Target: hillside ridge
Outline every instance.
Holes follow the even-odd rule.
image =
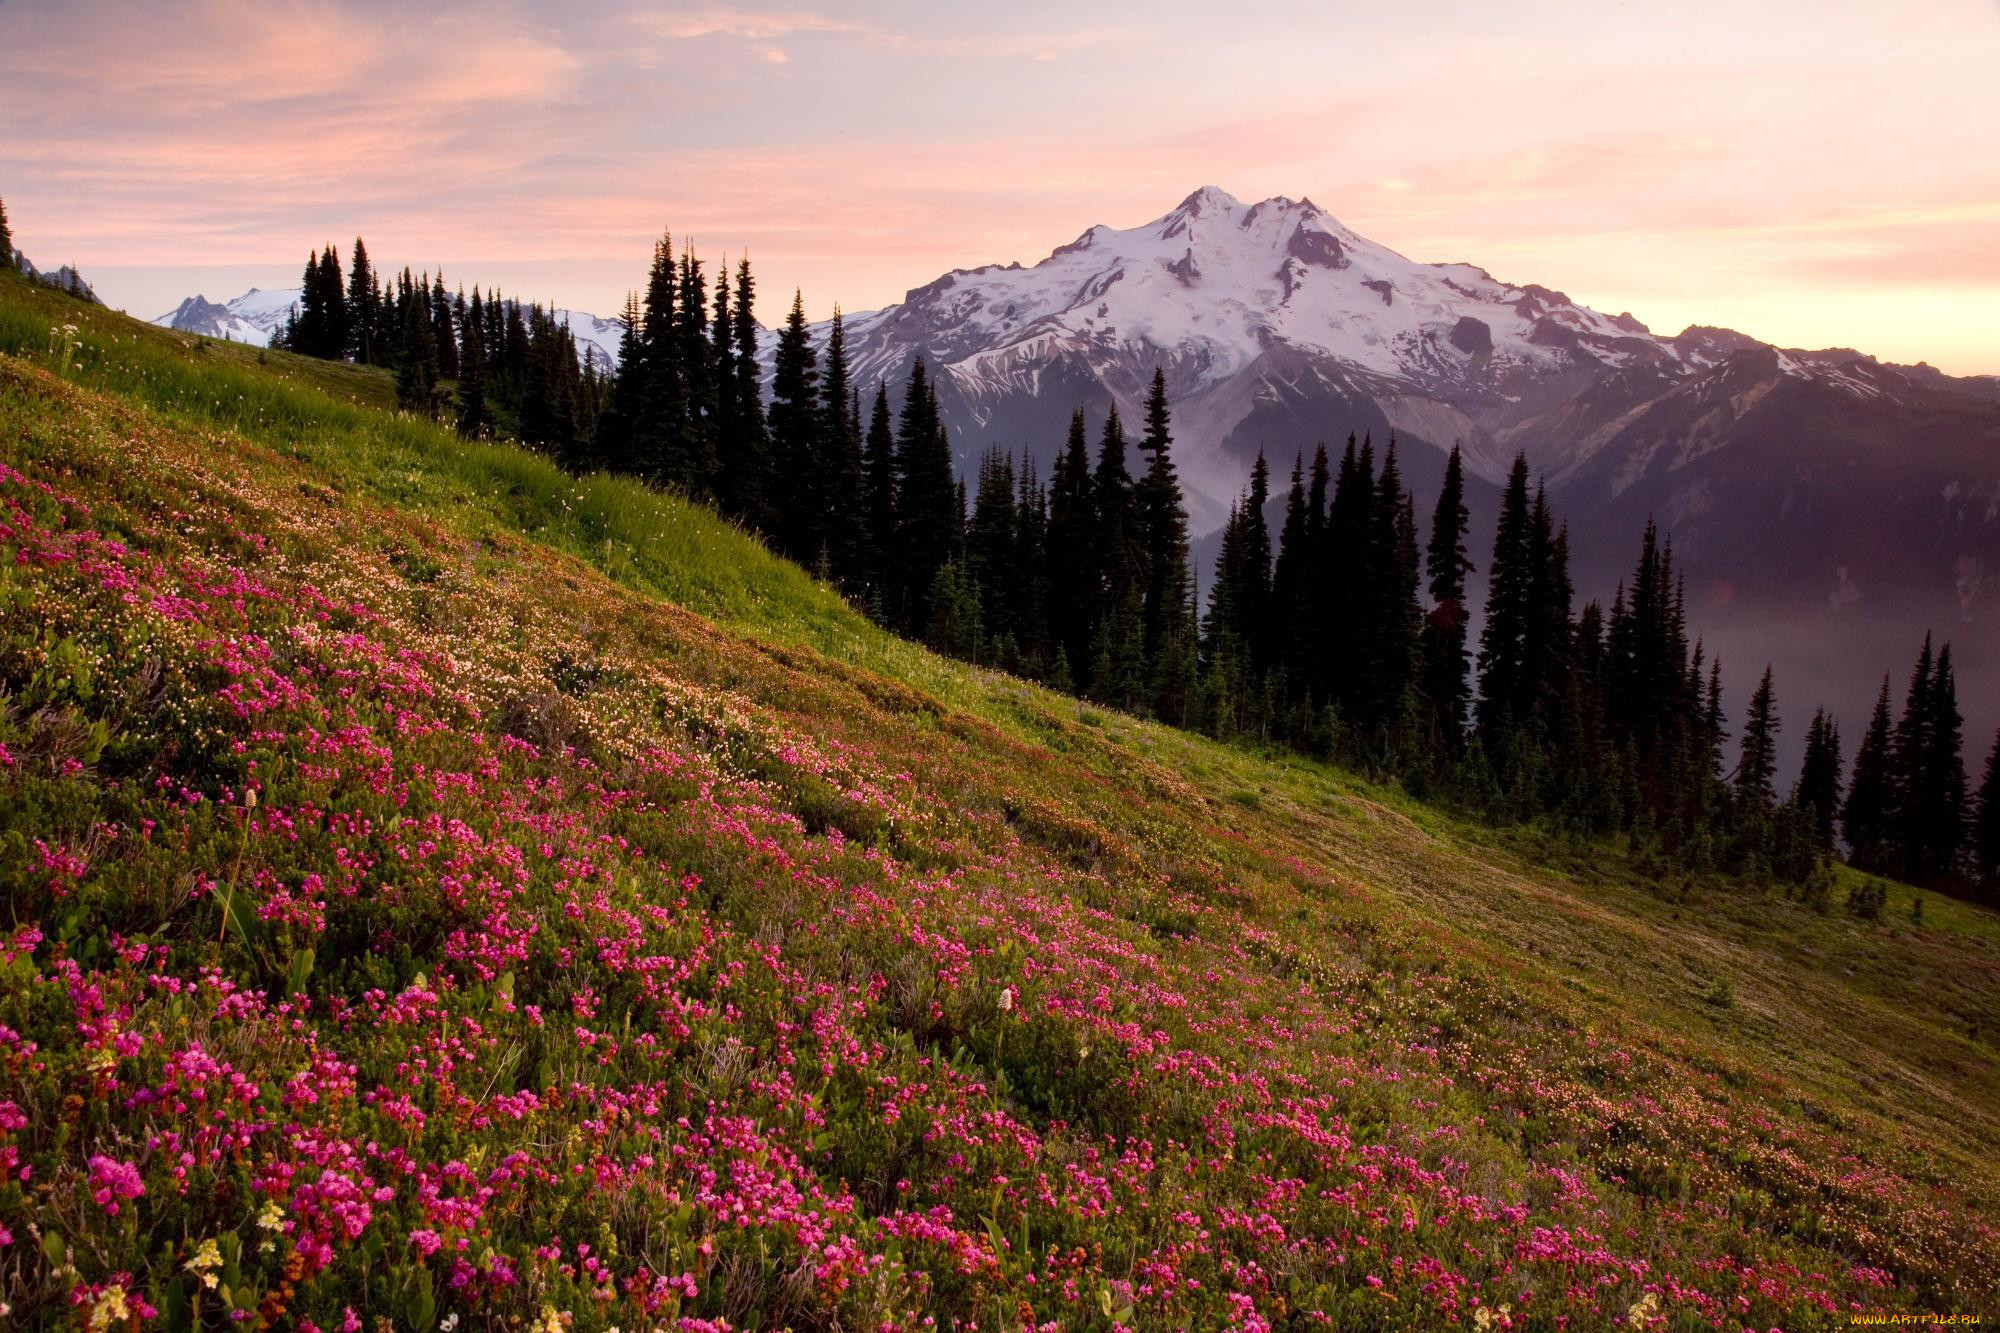
[[[55,295],[0,285],[1,727],[0,869],[18,909],[0,953],[0,1149],[35,1172],[0,1185],[0,1225],[37,1243],[0,1297],[33,1320],[113,1301],[336,1321],[347,1306],[427,1329],[457,1312],[706,1328],[1003,1319],[1092,1327],[1422,1327],[1682,1318],[1811,1328],[1855,1310],[1973,1308],[1994,1295],[2000,930],[1991,913],[1900,887],[1884,922],[1735,884],[1661,883],[1601,845],[1565,849],[1481,831],[1329,767],[1209,743],[899,644],[714,516],[631,483],[565,478],[546,461],[383,412],[355,370],[209,345],[78,307],[81,346],[57,360],[44,332]]]

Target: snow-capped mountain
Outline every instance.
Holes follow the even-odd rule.
[[[1520,448],[1557,489],[1597,460],[1628,414],[1677,387],[1718,373],[1740,353],[1774,351],[1777,371],[1853,397],[1879,392],[1854,352],[1784,353],[1731,330],[1696,327],[1672,337],[1658,336],[1629,314],[1607,315],[1542,286],[1507,284],[1472,264],[1415,262],[1356,233],[1311,201],[1278,197],[1249,205],[1207,186],[1152,222],[1128,230],[1096,225],[1031,267],[1015,263],[954,271],[910,292],[902,303],[845,321],[858,376],[899,381],[918,354],[930,363],[963,466],[992,442],[1050,458],[1076,405],[1096,422],[1113,402],[1132,418],[1157,366],[1166,373],[1195,530],[1215,529],[1260,448],[1280,466],[1302,447],[1356,432],[1398,433],[1420,484],[1441,465],[1431,455],[1461,442],[1473,474],[1497,483]],[[1973,384],[1926,372],[1931,387],[1976,394]]]
[[[153,322],[164,327],[214,338],[259,345],[268,345],[274,328],[256,324],[227,305],[219,305],[209,301],[201,294],[184,299],[175,310],[159,317]],[[254,288],[250,295],[258,295]]]
[[[1413,436],[1472,444],[1474,471],[1493,479],[1503,475],[1508,458],[1478,447],[1514,421],[1569,397],[1611,370],[1637,363],[1683,365],[1683,353],[1630,317],[1601,315],[1543,287],[1513,287],[1468,264],[1418,264],[1357,234],[1309,200],[1276,198],[1249,205],[1207,186],[1157,220],[1131,229],[1094,226],[1032,267],[1013,264],[950,272],[885,310],[847,320],[847,336],[860,376],[899,379],[919,353],[938,370],[945,415],[964,451],[991,443],[1051,450],[1073,406],[1099,416],[1114,401],[1130,416],[1158,367],[1164,370],[1176,411],[1197,530],[1216,527],[1258,448],[1286,454],[1329,433],[1396,427]]]
[[[284,326],[289,315],[297,308],[301,295],[300,288],[266,290],[254,288],[223,304],[213,303],[200,294],[186,298],[175,310],[154,319],[156,325],[211,337],[259,345],[268,345],[273,335]]]
[[[1571,524],[1579,593],[1608,599],[1649,516],[1672,537],[1696,615],[1735,677],[1771,657],[1802,699],[1823,698],[1858,724],[1891,652],[1900,666],[1928,627],[1956,642],[1961,684],[1987,728],[2000,721],[2000,395],[1992,378],[1954,379],[1930,368],[1889,366],[1852,349],[1784,350],[1731,330],[1698,326],[1664,337],[1630,316],[1595,312],[1546,287],[1508,284],[1467,263],[1419,263],[1358,235],[1311,201],[1276,198],[1248,205],[1210,186],[1138,228],[1092,227],[1039,262],[956,270],[911,291],[901,303],[844,321],[857,376],[898,386],[919,354],[930,365],[963,472],[991,445],[1032,452],[1046,470],[1078,405],[1095,430],[1112,404],[1134,422],[1156,366],[1165,371],[1194,531],[1212,535],[1263,449],[1282,489],[1294,455],[1357,433],[1399,437],[1401,465],[1425,516],[1449,447],[1463,444],[1470,472],[1474,559],[1488,549],[1497,484],[1522,450]]]
[[[218,338],[267,346],[273,334],[283,327],[302,297],[301,288],[255,289],[219,305],[198,294],[185,299],[176,309],[153,320],[156,325]],[[578,310],[558,309],[553,312],[558,321],[567,321],[578,345],[579,357],[594,347],[598,365],[613,368],[616,364],[622,326],[616,321]]]
[[[619,319],[602,317],[591,313],[564,308],[558,308],[552,312],[556,321],[567,323],[576,342],[580,357],[594,348],[596,364],[601,368],[612,369],[617,366],[623,326]]]
[[[1141,368],[1141,383],[1162,363],[1183,394],[1208,388],[1252,368],[1277,345],[1328,357],[1388,388],[1447,390],[1503,403],[1517,383],[1539,384],[1580,357],[1600,368],[1666,350],[1629,316],[1607,317],[1544,288],[1508,286],[1469,264],[1418,264],[1349,230],[1311,201],[1274,198],[1250,206],[1207,186],[1152,223],[1124,230],[1097,225],[1029,269],[1017,264],[956,271],[911,292],[902,304],[850,322],[848,332],[864,373],[892,362],[896,346],[917,344],[967,386],[999,386],[1062,353],[1079,353],[1109,370],[1126,361]]]

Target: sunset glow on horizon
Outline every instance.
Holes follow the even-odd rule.
[[[812,314],[876,308],[953,267],[1038,260],[1092,224],[1138,225],[1207,183],[1246,199],[1307,195],[1358,232],[1418,260],[1475,262],[1508,282],[1539,283],[1671,334],[1691,323],[1725,325],[1786,346],[1841,346],[1967,375],[2000,370],[2000,98],[2000,5],[1991,0],[1865,4],[1408,6],[1238,5],[1219,23],[1208,5],[1018,5],[993,11],[904,3],[829,4],[817,9],[523,3],[456,8],[415,20],[381,4],[208,0],[137,7],[100,1],[0,0],[0,185],[19,245],[40,264],[76,263],[109,303],[150,318],[197,291],[222,301],[253,285],[291,285],[308,250],[365,236],[374,257],[609,315],[638,282],[662,225],[712,259],[750,252],[770,322],[800,287]]]

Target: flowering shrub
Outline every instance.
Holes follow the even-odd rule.
[[[144,1194],[145,1190],[139,1173],[134,1166],[100,1155],[93,1155],[89,1161],[91,1187],[93,1200],[111,1216],[117,1216],[120,1210],[120,1201],[135,1199]]]
[[[2000,1254],[1983,1198],[1925,1189],[1766,1098],[1576,1025],[1504,977],[1444,965],[1359,913],[1323,935],[1281,930],[1270,906],[1356,891],[1293,850],[1239,855],[1186,781],[1154,769],[1101,775],[831,664],[747,642],[513,539],[462,559],[451,538],[382,510],[340,511],[233,452],[0,360],[1,426],[21,441],[0,482],[0,866],[14,914],[0,938],[0,1277],[15,1317],[43,1324],[455,1328],[1571,1328],[1814,1327],[1850,1310],[1991,1298]],[[1110,805],[1155,812],[1116,825]]]

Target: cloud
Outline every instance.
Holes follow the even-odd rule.
[[[1898,210],[1884,217],[1846,217],[1802,224],[1798,232],[1805,242],[1780,262],[1782,270],[1841,282],[1893,285],[1944,285],[1956,288],[2000,286],[2000,201],[1977,208],[1947,206],[1929,210]]]
[[[515,38],[457,49],[452,60],[440,64],[417,82],[412,92],[417,101],[435,106],[454,106],[468,103],[520,101],[546,97],[564,89],[583,64],[579,58],[560,46],[526,37]]]
[[[766,42],[800,33],[850,33],[868,31],[866,25],[804,11],[746,13],[715,9],[689,14],[641,13],[631,16],[634,24],[656,36],[676,40],[690,40],[713,36],[728,36],[746,40]]]
[[[136,13],[96,0],[80,0],[75,5],[13,12],[9,40],[0,42],[0,72],[50,88],[116,88],[129,104],[168,100],[171,105],[213,105],[225,97],[255,100],[319,96],[346,88],[383,55],[386,45],[378,29],[338,6],[301,0],[203,0],[174,12]]]
[[[1007,7],[854,0],[613,0],[452,0],[413,19],[396,0],[0,0],[0,176],[12,214],[91,264],[259,262],[362,230],[386,257],[457,256],[602,264],[620,291],[663,221],[701,238],[705,253],[750,244],[775,293],[802,284],[813,307],[878,304],[958,264],[1037,258],[1093,222],[1141,223],[1207,179],[1246,197],[1308,194],[1361,233],[1420,259],[1466,260],[1658,322],[1738,320],[1770,335],[2000,370],[1987,296],[2000,258],[2000,176],[1981,154],[2000,134],[2000,103],[1979,91],[2000,55],[2000,26],[1979,0],[1911,0],[1908,7],[1827,6],[1799,0],[1744,7],[1730,44],[1635,6],[1503,7],[1436,30],[1390,6],[1358,10],[1267,0],[1222,26],[1196,0],[1090,7],[1040,0]],[[580,307],[603,293],[562,293]]]

